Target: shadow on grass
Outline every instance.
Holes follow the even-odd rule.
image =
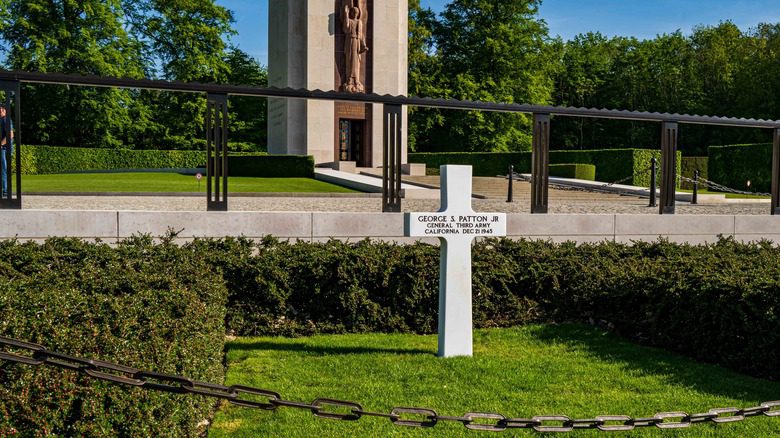
[[[254,351],[258,350],[269,351],[298,352],[320,355],[345,355],[378,354],[413,355],[426,355],[433,356],[436,354],[430,350],[410,348],[353,347],[325,346],[312,345],[305,342],[280,341],[279,342],[267,341],[249,342],[251,343],[239,342],[230,342],[226,343],[226,350],[231,351]]]
[[[716,365],[702,363],[676,353],[669,352],[658,348],[639,346],[617,335],[590,326],[573,324],[568,324],[540,326],[532,332],[534,337],[545,343],[562,343],[583,349],[602,360],[621,363],[630,369],[636,370],[645,375],[662,375],[670,382],[713,395],[739,399],[765,402],[780,399],[780,383],[748,376]]]

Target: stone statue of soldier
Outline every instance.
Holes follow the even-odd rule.
[[[364,22],[367,12],[362,0],[348,0],[345,4],[342,13],[342,23],[345,39],[346,79],[342,86],[342,91],[353,93],[360,93],[365,92],[365,88],[360,79],[362,56],[369,50],[366,43],[366,35]]]

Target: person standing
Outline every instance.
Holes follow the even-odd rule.
[[[13,140],[14,137],[12,120],[8,116],[7,107],[0,105],[0,176],[2,180],[2,197],[4,198],[8,197],[8,172],[10,163],[14,153]]]

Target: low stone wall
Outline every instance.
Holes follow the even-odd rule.
[[[321,241],[333,238],[356,241],[366,238],[404,243],[419,240],[404,237],[404,215],[391,213],[253,212],[162,212],[140,211],[99,211],[1,210],[0,217],[0,239],[40,240],[49,237],[74,237],[88,239],[99,239],[109,242],[139,234],[162,236],[173,230],[180,238],[240,236],[255,238],[271,235],[281,238]],[[508,214],[507,237],[584,243],[608,240],[621,242],[658,240],[659,236],[674,242],[698,244],[717,241],[719,235],[732,236],[741,241],[753,241],[765,239],[780,243],[780,216],[650,215],[546,215]],[[436,238],[422,240],[433,243],[439,242]]]

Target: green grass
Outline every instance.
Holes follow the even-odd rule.
[[[697,193],[702,194],[724,195],[728,199],[769,199],[769,197],[757,195],[750,195],[730,193],[720,192],[699,189]],[[678,191],[691,193],[694,191],[691,189],[678,189]]]
[[[723,407],[749,407],[780,398],[780,384],[741,375],[716,366],[706,365],[657,349],[639,347],[598,329],[577,325],[561,325],[475,331],[473,358],[436,359],[436,336],[371,334],[367,335],[321,336],[296,339],[268,338],[243,338],[227,344],[228,384],[247,385],[279,392],[285,400],[310,402],[319,397],[355,401],[373,412],[389,412],[395,407],[422,407],[436,410],[441,415],[457,416],[469,412],[494,412],[519,419],[540,415],[567,415],[573,418],[592,418],[598,415],[627,415],[647,418],[659,412],[682,411],[692,414]],[[309,437],[374,436],[476,436],[458,423],[440,423],[430,430],[394,426],[389,420],[365,417],[352,423],[316,418],[306,410],[283,408],[273,412],[243,408],[223,403],[210,430],[210,437],[261,436]],[[730,437],[780,436],[780,419],[761,416],[738,423],[720,425],[700,424],[686,430],[668,431],[652,428],[617,434],[621,436]],[[512,430],[507,436],[540,436],[532,431]],[[579,431],[566,436],[604,436],[598,431]]]
[[[90,173],[82,174],[23,175],[22,190],[27,193],[42,192],[201,192],[206,192],[206,180],[205,175],[199,184],[194,176],[171,173]],[[234,193],[263,192],[353,193],[354,191],[350,189],[309,178],[267,178],[229,177],[229,191]]]

